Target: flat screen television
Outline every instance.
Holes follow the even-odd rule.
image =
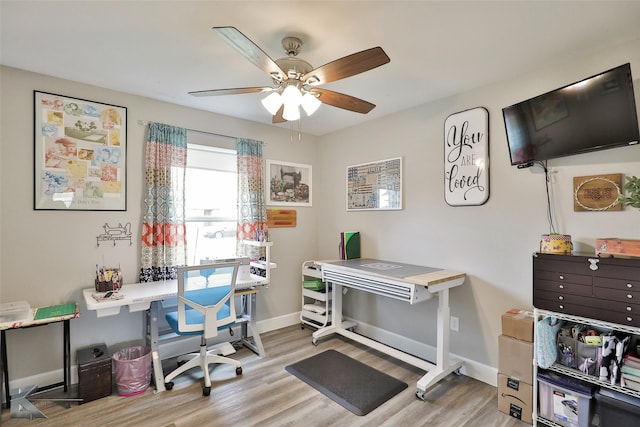
[[[529,166],[535,162],[566,156],[638,143],[640,136],[630,64],[628,63],[580,81],[504,108],[503,113],[511,161],[511,164],[521,167]]]

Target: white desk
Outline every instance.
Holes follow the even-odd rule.
[[[93,297],[96,288],[84,289],[83,295],[88,310],[96,311],[97,317],[111,316],[119,314],[121,307],[127,306],[130,312],[145,311],[145,339],[152,350],[153,372],[157,391],[164,391],[164,378],[159,351],[160,334],[159,329],[159,320],[161,313],[161,301],[177,297],[177,280],[166,281],[141,283],[123,285],[119,293],[125,296],[118,300],[97,301]],[[255,310],[256,296],[259,287],[267,285],[268,281],[265,278],[252,274],[249,280],[236,279],[236,296],[243,298],[246,307],[246,311],[237,315],[237,322],[241,328],[241,342],[261,357],[266,355],[255,322]],[[247,325],[251,328],[252,338],[248,337]]]
[[[371,259],[354,259],[345,261],[315,262],[321,268],[323,280],[332,284],[332,324],[313,333],[312,342],[316,345],[319,338],[335,333],[361,343],[428,372],[418,381],[416,396],[423,400],[425,391],[450,373],[458,370],[463,365],[462,361],[449,361],[449,324],[450,318],[449,289],[463,284],[466,274],[447,270]],[[437,356],[436,365],[351,331],[357,323],[342,321],[342,303],[343,287],[355,289],[415,304],[437,296],[439,300],[437,315]]]

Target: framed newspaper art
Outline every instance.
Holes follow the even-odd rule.
[[[371,162],[347,166],[346,172],[347,180],[346,195],[347,193],[346,207],[347,211],[378,210],[402,210],[402,157],[397,157]]]
[[[127,109],[123,107],[43,92],[34,90],[34,210],[87,210],[126,211],[126,177]]]

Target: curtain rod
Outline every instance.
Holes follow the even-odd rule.
[[[186,128],[188,131],[205,134],[221,137],[225,138],[236,139],[242,139],[239,137],[231,136],[217,133],[199,130],[194,129]],[[146,126],[149,122],[142,120],[138,120],[137,123],[142,126]]]

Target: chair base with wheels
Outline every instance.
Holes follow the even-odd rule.
[[[236,316],[234,301],[235,285],[239,263],[219,262],[213,267],[209,265],[178,267],[178,304],[177,311],[166,313],[166,320],[175,333],[179,335],[197,335],[201,337],[200,352],[182,356],[178,360],[189,360],[164,377],[165,389],[170,390],[174,387],[173,379],[188,370],[198,367],[202,369],[204,376],[203,396],[209,396],[211,389],[211,382],[209,364],[229,364],[236,367],[236,375],[242,375],[242,367],[239,361],[221,355],[219,349],[208,350],[207,339],[217,336],[219,330],[230,328],[235,324]]]
[[[173,379],[177,376],[195,367],[200,367],[204,374],[203,396],[210,396],[211,384],[209,364],[229,364],[236,367],[236,375],[242,375],[242,367],[239,361],[220,355],[218,349],[207,350],[206,339],[202,335],[199,353],[193,353],[181,356],[178,359],[179,367],[165,377],[165,389],[170,390],[174,387]],[[188,359],[184,363],[182,359]]]

